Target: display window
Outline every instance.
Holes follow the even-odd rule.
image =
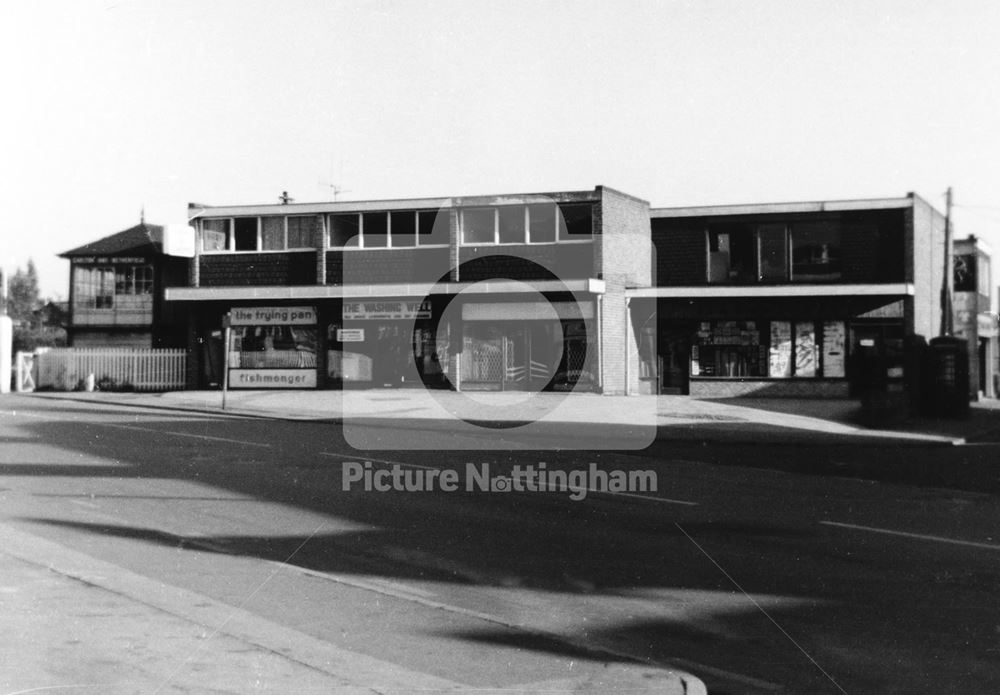
[[[794,321],[771,320],[767,321],[717,321],[701,322],[692,342],[690,358],[690,376],[708,378],[773,378],[778,379],[841,378],[845,377],[845,324],[841,321]]]

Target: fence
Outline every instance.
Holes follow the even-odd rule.
[[[27,390],[47,388],[58,390],[79,390],[90,387],[106,390],[125,390],[148,391],[183,389],[185,385],[187,351],[180,349],[98,348],[63,348],[36,351],[33,362],[26,353],[18,353],[18,390]]]

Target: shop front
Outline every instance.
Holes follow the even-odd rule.
[[[315,306],[259,306],[255,307],[233,307],[229,313],[230,337],[228,361],[228,385],[234,389],[305,388],[315,388],[317,384],[317,315]]]

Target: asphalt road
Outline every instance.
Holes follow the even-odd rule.
[[[477,688],[542,689],[587,678],[604,669],[642,663],[687,670],[705,680],[711,693],[883,693],[1000,692],[1000,509],[990,466],[996,448],[847,445],[826,438],[814,447],[725,442],[706,425],[706,441],[660,442],[646,452],[356,452],[347,447],[337,425],[177,413],[9,396],[0,402],[0,522],[149,578],[243,609],[336,646]],[[345,466],[366,461],[376,470],[453,470],[464,482],[467,463],[490,464],[490,474],[510,475],[516,466],[546,464],[548,469],[655,470],[656,492],[621,493],[532,491],[381,492],[342,488]]]

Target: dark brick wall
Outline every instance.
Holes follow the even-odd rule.
[[[659,286],[685,286],[705,284],[707,277],[707,261],[706,234],[704,226],[670,226],[667,220],[653,219],[652,224],[654,283]]]
[[[459,257],[461,262],[460,277],[461,282],[471,282],[494,279],[537,280],[550,279],[554,276],[561,280],[590,278],[594,276],[593,243],[581,244],[527,245],[476,247],[459,247]]]
[[[334,250],[327,252],[327,270],[326,283],[332,285],[343,285],[345,276],[345,257],[350,265],[347,269],[347,279],[349,283],[388,283],[435,282],[448,273],[449,267],[449,249],[443,247],[439,248],[413,249],[355,250],[344,251]]]
[[[200,260],[199,279],[201,287],[224,286],[284,286],[311,285],[316,283],[316,260],[314,251],[285,253],[233,254],[201,255]]]

